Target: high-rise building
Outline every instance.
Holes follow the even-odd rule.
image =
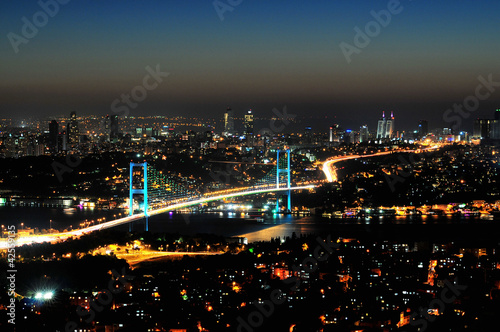
[[[63,131],[61,137],[62,137],[62,141],[61,146],[63,151],[67,151],[68,149],[68,136],[67,132]]]
[[[338,124],[333,124],[330,128],[330,135],[329,139],[331,143],[335,144],[340,143],[341,137],[343,135],[343,131],[341,130],[341,126]]]
[[[224,114],[224,133],[227,135],[233,135],[234,133],[234,114],[229,106]]]
[[[49,147],[51,152],[53,153],[57,153],[58,151],[58,142],[59,130],[59,126],[56,120],[52,120],[49,124]]]
[[[28,156],[41,156],[45,154],[45,144],[40,140],[37,138],[30,138],[27,145],[26,154]]]
[[[377,139],[390,139],[394,137],[394,128],[395,120],[393,112],[391,112],[391,117],[386,119],[385,115],[385,111],[384,110],[382,118],[380,118],[378,122],[377,133]]]
[[[473,132],[473,136],[477,138],[486,139],[490,138],[490,134],[492,122],[496,120],[484,119],[476,119],[474,122]]]
[[[68,124],[67,127],[68,143],[71,144],[78,144],[79,142],[79,130],[76,112],[75,113],[74,111],[70,113],[70,119]]]
[[[359,139],[360,143],[367,142],[369,141],[369,133],[368,126],[366,125],[364,125],[360,127],[359,135]]]
[[[494,115],[494,119],[477,119],[474,121],[473,134],[473,138],[500,140],[500,109],[496,109]]]
[[[420,138],[424,137],[425,136],[429,133],[428,128],[428,121],[426,120],[420,120],[419,122],[418,133]]]
[[[118,138],[119,134],[119,124],[118,119],[119,121],[118,115],[111,115],[110,118],[110,139],[114,139]]]
[[[482,119],[476,119],[474,123],[473,133],[473,137],[483,139],[493,139],[497,140],[500,139],[500,120]]]
[[[253,136],[254,132],[254,116],[251,109],[247,111],[247,115],[246,113],[244,119],[245,135],[248,137],[249,137]]]
[[[343,138],[343,142],[346,144],[352,144],[357,143],[357,141],[356,136],[357,136],[355,132],[349,129],[347,129],[344,133]]]
[[[304,136],[303,143],[306,144],[311,144],[313,141],[313,134],[312,127],[308,126],[309,127],[305,127],[304,132]]]

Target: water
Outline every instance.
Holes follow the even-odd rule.
[[[165,232],[192,235],[207,233],[229,237],[236,236],[246,237],[249,242],[258,241],[267,241],[273,238],[304,234],[313,234],[322,235],[330,233],[336,236],[388,240],[426,241],[430,240],[441,241],[453,241],[482,244],[487,242],[498,243],[497,226],[500,220],[483,220],[478,217],[451,217],[447,216],[417,217],[410,218],[400,217],[375,218],[371,219],[332,219],[315,216],[268,216],[262,221],[239,214],[217,213],[190,214],[167,213],[149,218],[149,227],[151,232]],[[121,210],[80,209],[45,208],[33,207],[9,207],[1,206],[0,211],[0,223],[6,226],[14,223],[21,229],[21,222],[26,227],[45,229],[49,228],[49,220],[53,220],[52,227],[59,230],[73,228],[78,228],[80,223],[86,220],[96,220],[104,217],[109,220],[119,213],[125,213]],[[134,224],[134,230],[140,231],[144,230],[144,222],[140,221]],[[128,224],[115,228],[124,231],[129,229]]]
[[[18,229],[30,227],[30,228],[49,229],[50,225],[55,229],[62,231],[71,227],[78,228],[80,223],[86,220],[90,221],[94,220],[98,223],[97,219],[104,218],[111,220],[113,216],[125,212],[121,210],[83,209],[75,208],[70,208],[66,209],[62,208],[36,207],[22,207],[0,206],[0,223],[5,226],[10,225],[16,225]]]

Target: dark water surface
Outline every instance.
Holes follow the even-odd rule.
[[[386,240],[417,241],[453,241],[479,245],[488,243],[492,244],[500,242],[500,220],[484,220],[478,217],[463,218],[442,216],[408,218],[402,217],[395,217],[364,219],[332,219],[315,216],[300,217],[283,215],[277,216],[268,216],[262,221],[239,214],[216,213],[194,214],[167,213],[149,218],[149,227],[151,232],[167,232],[194,235],[200,233],[208,233],[226,236],[242,236],[247,238],[249,242],[256,241],[266,241],[272,238],[290,236],[294,233],[324,235],[330,233],[336,236]],[[96,220],[104,217],[109,220],[119,213],[125,213],[121,210],[79,209],[48,208],[32,207],[11,207],[1,206],[0,211],[0,224],[7,226],[13,224],[21,228],[21,222],[26,227],[45,229],[49,228],[49,220],[53,220],[52,227],[59,230],[68,229],[69,227],[78,228],[80,223],[86,220]],[[133,229],[139,231],[144,230],[144,222],[140,221],[134,224]],[[128,230],[129,226],[125,225],[116,228],[120,230]]]

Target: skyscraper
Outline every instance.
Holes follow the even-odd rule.
[[[385,111],[384,110],[382,118],[380,118],[378,122],[377,133],[377,139],[389,139],[393,138],[393,136],[395,120],[393,112],[391,112],[391,117],[386,119],[385,115]]]
[[[330,142],[337,143],[341,142],[340,141],[340,136],[341,128],[339,124],[333,124],[330,128]]]
[[[428,121],[426,120],[420,120],[419,123],[418,131],[419,137],[420,138],[425,136],[429,133],[428,128]]]
[[[489,139],[490,137],[491,125],[494,120],[484,119],[476,119],[474,122],[473,132],[473,136],[477,138],[485,139]]]
[[[369,141],[369,133],[368,126],[366,125],[364,125],[360,127],[359,138],[360,143],[367,142]]]
[[[228,107],[225,113],[224,114],[224,131],[225,135],[230,135],[234,134],[234,115],[232,110]]]
[[[79,142],[79,131],[77,118],[76,113],[74,111],[70,113],[70,119],[68,124],[67,127],[68,143],[71,144],[78,144]]]
[[[247,115],[246,113],[244,119],[245,135],[248,137],[246,138],[253,136],[254,132],[254,116],[251,109],[247,111]]]
[[[49,147],[51,152],[53,153],[57,153],[58,151],[58,144],[59,126],[56,120],[52,120],[49,124]]]
[[[313,134],[312,127],[308,126],[309,127],[305,127],[304,134],[304,138],[303,143],[307,144],[311,144],[313,141]]]
[[[473,133],[473,137],[483,139],[489,139],[500,140],[500,109],[496,109],[494,115],[494,119],[476,119],[474,122]]]
[[[118,138],[119,132],[119,126],[118,119],[118,115],[111,115],[110,118],[110,139],[114,139]]]

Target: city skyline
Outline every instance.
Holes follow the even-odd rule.
[[[258,3],[244,1],[224,12],[221,19],[212,2],[181,4],[169,1],[154,5],[126,2],[101,4],[70,2],[58,5],[57,13],[38,28],[36,35],[13,47],[12,34],[23,37],[24,17],[32,23],[34,15],[43,9],[35,2],[21,1],[3,5],[1,24],[3,34],[0,51],[4,65],[1,70],[0,116],[52,115],[75,111],[79,114],[109,114],[113,101],[142,83],[145,76],[158,66],[161,72],[169,73],[155,88],[147,91],[147,97],[128,111],[136,115],[196,115],[209,114],[215,117],[229,104],[235,110],[254,109],[256,116],[267,116],[273,108],[285,105],[299,115],[333,116],[352,127],[357,116],[378,118],[380,111],[395,111],[401,119],[399,125],[404,129],[423,118],[444,126],[443,114],[456,103],[474,93],[479,76],[486,77],[491,74],[494,82],[499,82],[494,54],[498,54],[497,20],[494,14],[500,6],[497,2],[487,1],[482,9],[470,3],[441,2],[437,4],[401,1],[387,26],[379,26],[380,30],[368,43],[349,56],[350,64],[340,45],[344,43],[355,46],[356,26],[362,30],[375,20],[374,12],[379,14],[386,11],[391,1],[379,1],[367,3],[283,4],[273,1]],[[469,118],[485,117],[500,104],[498,94],[493,92]],[[465,121],[462,129],[471,130],[473,125]],[[481,31],[480,38],[473,31]]]

